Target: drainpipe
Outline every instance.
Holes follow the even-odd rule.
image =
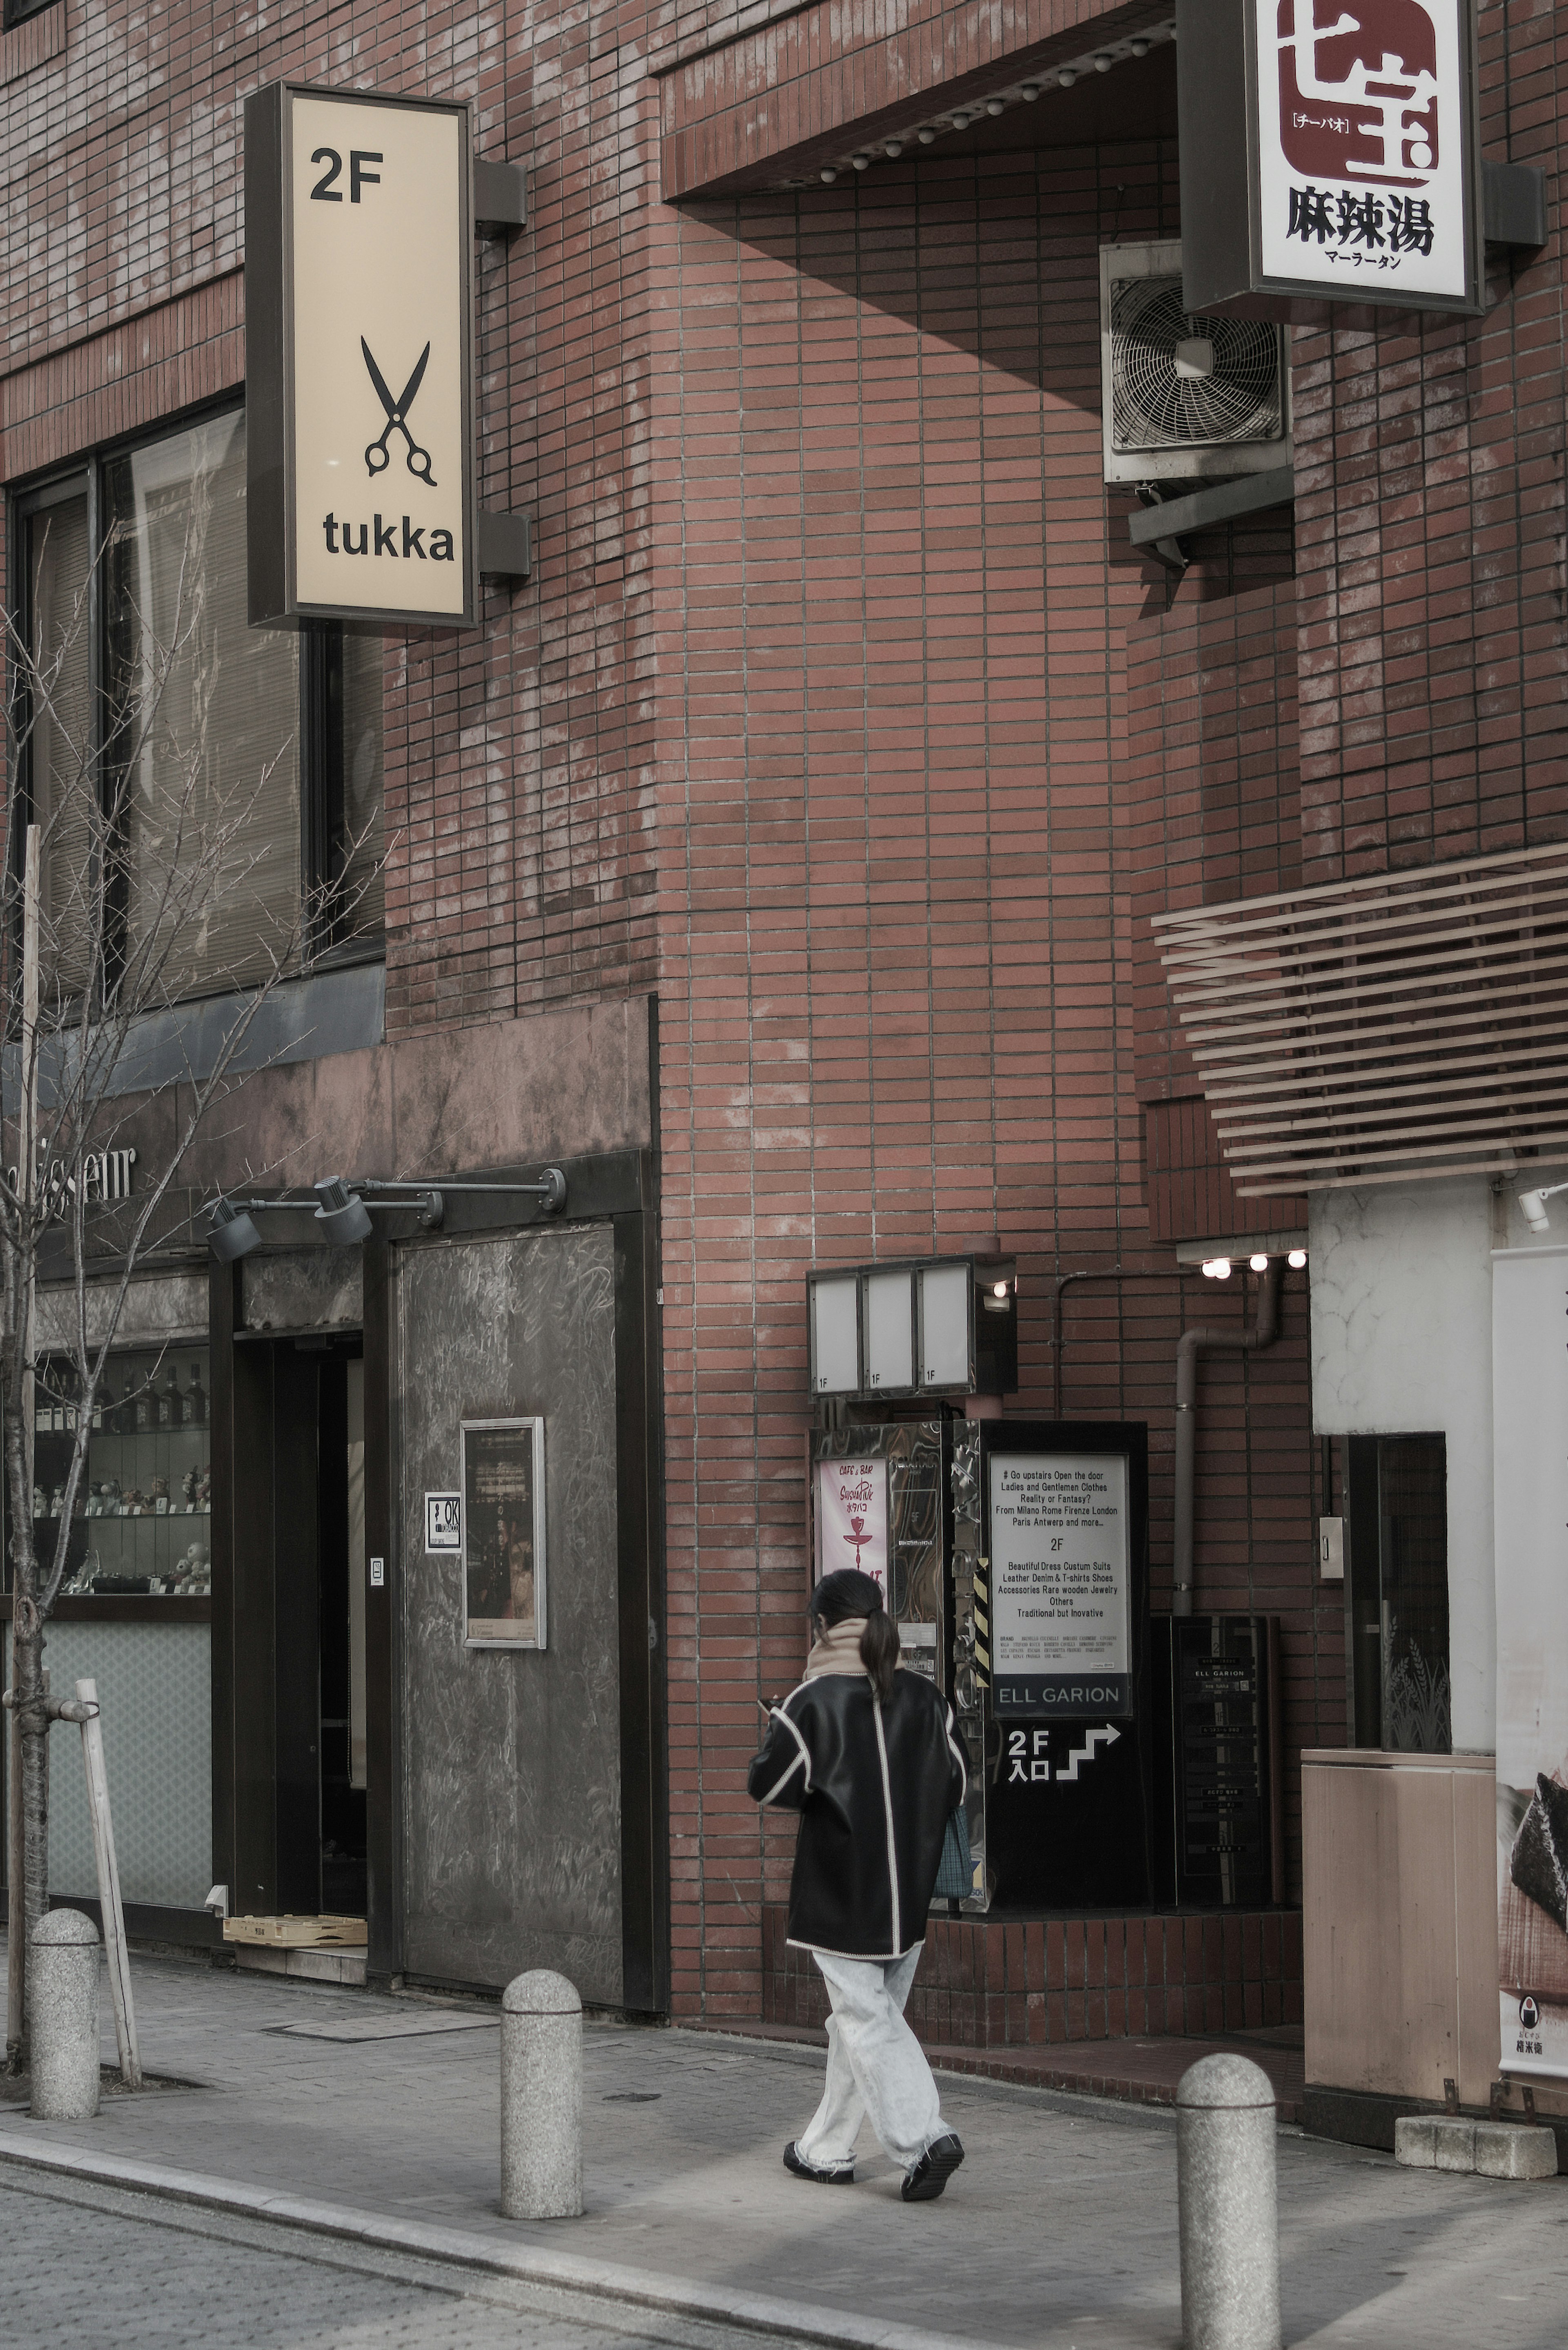
[[[1186,1617],[1193,1613],[1195,1488],[1197,1422],[1198,1359],[1203,1350],[1221,1350],[1248,1354],[1261,1352],[1274,1345],[1279,1334],[1279,1305],[1284,1259],[1274,1257],[1261,1278],[1253,1329],[1241,1334],[1209,1327],[1189,1327],[1178,1344],[1177,1363],[1173,1616]]]

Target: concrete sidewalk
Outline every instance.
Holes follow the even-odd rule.
[[[366,2229],[442,2231],[477,2257],[545,2256],[591,2264],[599,2278],[633,2271],[733,2312],[789,2303],[802,2312],[798,2338],[868,2340],[909,2327],[940,2339],[1064,2350],[1174,2344],[1179,2334],[1174,2126],[1168,2113],[981,2081],[943,2078],[943,2105],[970,2157],[940,2203],[905,2207],[896,2172],[871,2148],[854,2190],[819,2190],[789,2179],[778,2158],[819,2094],[821,2053],[795,2045],[591,2024],[586,2034],[585,2218],[576,2222],[511,2224],[497,2210],[499,2021],[493,2006],[353,1992],[142,1959],[134,1971],[147,2069],[199,2085],[109,2100],[90,2125],[39,2124],[0,2104],[0,2157],[84,2159],[99,2176],[144,2166],[269,2199],[296,2199],[366,2216]],[[1286,2340],[1293,2345],[1376,2343],[1380,2350],[1483,2341],[1505,2350],[1558,2342],[1568,2271],[1562,2183],[1527,2187],[1397,2169],[1387,2158],[1305,2138],[1286,2127],[1279,2139]],[[105,2059],[114,2058],[105,1995]]]

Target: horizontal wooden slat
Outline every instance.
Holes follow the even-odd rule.
[[[1568,845],[1552,847],[1156,917],[1168,984],[1239,1192],[1247,1197],[1512,1168],[1568,1144]]]

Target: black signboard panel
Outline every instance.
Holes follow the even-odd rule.
[[[1274,1718],[1272,1620],[1253,1614],[1158,1619],[1153,1627],[1157,1698],[1162,1747],[1159,1890],[1183,1907],[1257,1908],[1279,1899],[1276,1811],[1278,1804],[1277,1722]]]

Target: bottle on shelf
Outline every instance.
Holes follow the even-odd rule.
[[[192,1362],[189,1385],[183,1401],[184,1425],[202,1427],[207,1423],[209,1408],[207,1393],[202,1382],[200,1363]]]
[[[182,1421],[182,1399],[180,1392],[177,1371],[174,1363],[171,1360],[164,1383],[156,1397],[157,1411],[156,1424],[161,1429],[179,1428]]]
[[[130,1415],[130,1426],[138,1434],[155,1427],[157,1423],[157,1402],[149,1385],[139,1385],[133,1400],[127,1408]]]

